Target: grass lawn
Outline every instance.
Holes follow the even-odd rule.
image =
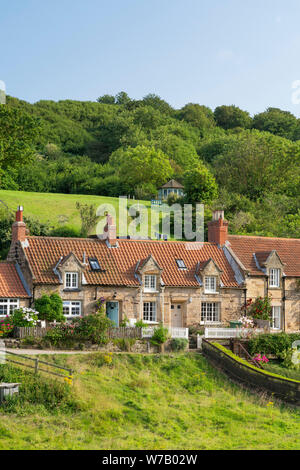
[[[111,204],[115,209],[118,218],[119,210],[119,202],[118,198],[112,198],[100,196],[88,195],[45,193],[0,190],[0,200],[4,202],[11,210],[16,211],[18,205],[24,205],[24,215],[32,216],[39,219],[42,222],[49,222],[52,226],[57,227],[63,224],[78,230],[80,227],[80,218],[76,206],[76,202],[87,204],[93,204],[97,207],[103,204]],[[150,201],[145,201],[129,200],[130,205],[139,202],[150,208]]]
[[[300,449],[300,411],[282,405],[272,404],[257,395],[246,392],[229,382],[206,362],[204,357],[196,353],[167,355],[113,354],[111,360],[100,353],[83,355],[62,355],[48,356],[47,360],[75,368],[73,391],[68,393],[77,406],[72,409],[72,404],[52,409],[43,404],[43,396],[50,397],[45,386],[43,394],[36,392],[38,397],[35,401],[29,393],[20,401],[0,410],[0,449],[182,449]]]

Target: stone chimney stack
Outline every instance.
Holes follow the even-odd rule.
[[[223,246],[225,243],[228,237],[228,223],[224,218],[224,211],[214,211],[212,221],[208,222],[208,242],[215,243],[221,246]]]
[[[114,247],[117,246],[117,239],[116,230],[116,226],[114,223],[113,218],[111,215],[107,214],[107,222],[104,228],[103,239],[107,240],[110,246]]]
[[[26,228],[26,224],[23,221],[23,207],[19,205],[16,214],[16,220],[13,224],[12,227],[12,243],[15,243],[19,241],[23,243],[26,239],[27,232]]]

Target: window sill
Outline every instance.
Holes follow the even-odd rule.
[[[63,292],[81,292],[82,289],[78,288],[65,288],[64,287]]]
[[[219,294],[219,292],[217,291],[204,291],[204,294]]]
[[[148,325],[158,325],[159,323],[155,321],[149,321],[143,320],[143,324],[144,323]]]
[[[150,290],[144,289],[144,293],[159,293],[159,291],[155,290]]]
[[[206,325],[211,326],[216,325],[216,326],[224,324],[222,322],[218,321],[212,322],[202,321],[201,320],[200,325]]]

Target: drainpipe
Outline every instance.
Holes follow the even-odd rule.
[[[244,290],[244,301],[245,309],[246,309],[247,299],[247,287],[246,287],[242,290]],[[246,310],[245,311],[246,314]]]
[[[35,296],[35,287],[37,286],[33,286],[32,291],[32,296],[30,300],[30,307],[34,304]]]
[[[164,323],[164,287],[162,287],[161,290],[161,295],[162,299],[161,306],[162,322],[164,326],[165,321]]]
[[[286,328],[285,324],[286,316],[286,298],[285,281],[285,276],[283,276],[282,279],[283,295],[282,299],[283,305],[283,313],[282,317],[283,325],[283,329],[285,332]]]
[[[140,289],[140,318],[139,318],[142,322],[143,318],[143,287],[141,284]]]

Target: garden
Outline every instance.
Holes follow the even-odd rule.
[[[105,298],[100,298],[96,304],[96,309],[94,313],[67,321],[63,314],[63,304],[59,294],[53,293],[50,296],[45,294],[35,301],[35,309],[24,307],[14,310],[12,314],[0,320],[0,338],[7,339],[7,344],[12,347],[16,346],[25,348],[29,347],[41,349],[47,349],[96,350],[104,348],[116,352],[120,351],[135,352],[164,352],[165,348],[169,351],[177,352],[187,350],[188,340],[183,338],[171,338],[168,329],[161,324],[156,327],[151,338],[143,338],[142,330],[150,326],[139,320],[133,329],[128,326],[128,320],[125,316],[119,328],[114,328],[111,320],[105,314]],[[35,328],[41,326],[42,321],[45,327],[36,332]],[[16,337],[20,338],[11,342],[9,340]],[[26,331],[19,331],[26,327]]]

